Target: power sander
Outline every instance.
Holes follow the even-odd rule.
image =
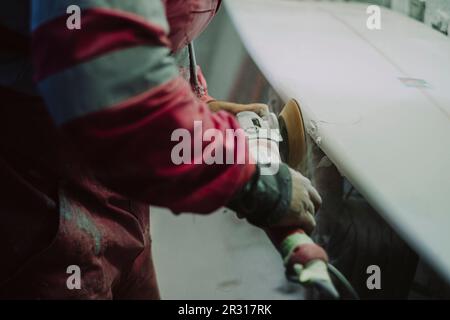
[[[247,135],[250,153],[261,167],[261,174],[275,174],[279,164],[283,161],[296,171],[305,164],[307,149],[307,140],[301,110],[296,100],[292,99],[284,107],[278,117],[274,113],[268,112],[262,116],[248,110],[237,114],[237,119]],[[312,286],[318,290],[321,297],[328,299],[339,299],[339,294],[332,281],[329,273],[330,267],[327,255],[323,249],[319,246],[300,228],[286,227],[273,227],[265,230],[271,240],[282,256],[286,269],[286,278],[306,286]]]

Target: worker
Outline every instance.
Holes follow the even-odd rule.
[[[0,4],[0,97],[2,102],[0,122],[0,182],[2,190],[0,236],[2,259],[0,266],[0,298],[59,299],[159,299],[159,293],[152,260],[149,227],[149,205],[165,206],[176,213],[191,212],[207,214],[225,205],[256,226],[299,226],[310,231],[314,226],[314,213],[320,204],[320,198],[308,179],[283,164],[277,174],[270,176],[261,175],[260,165],[251,162],[228,164],[174,164],[170,155],[175,142],[171,140],[171,133],[181,127],[193,132],[194,121],[201,121],[203,129],[213,128],[221,131],[240,128],[233,114],[243,110],[261,110],[267,107],[259,104],[243,105],[215,101],[208,95],[205,81],[198,67],[182,65],[189,55],[187,45],[206,27],[220,6],[220,0],[143,0],[125,1],[113,0],[71,1],[15,0]],[[68,28],[68,9],[74,5],[81,9],[80,28]],[[225,141],[223,148],[246,154],[247,148]],[[79,269],[81,284],[69,282],[72,270]],[[212,142],[201,141],[204,149]]]

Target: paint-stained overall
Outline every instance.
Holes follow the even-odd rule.
[[[208,213],[225,204],[255,171],[253,165],[175,167],[170,160],[171,141],[170,134],[174,128],[184,127],[190,130],[194,120],[203,119],[204,126],[221,130],[237,128],[238,124],[231,115],[221,112],[212,114],[205,103],[192,92],[188,82],[180,75],[172,54],[184,46],[206,27],[218,8],[220,0],[118,1],[112,0],[76,1],[82,8],[82,28],[74,33],[65,28],[67,7],[72,1],[19,0],[0,4],[0,100],[0,184],[2,190],[0,236],[1,263],[0,268],[0,298],[62,299],[67,298],[130,298],[153,299],[159,297],[151,255],[149,227],[149,204],[166,206],[176,212],[189,211]],[[81,290],[69,290],[66,285],[69,265],[79,265],[81,272]]]

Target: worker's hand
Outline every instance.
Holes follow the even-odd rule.
[[[324,249],[314,243],[310,237],[300,231],[288,235],[279,246],[286,268],[286,275],[289,280],[305,285],[315,287],[320,294],[320,297],[326,299],[338,299],[339,295],[329,275],[327,268],[328,257]]]
[[[310,234],[316,225],[314,215],[319,208],[322,202],[322,200],[318,192],[312,185],[311,181],[300,173],[290,168],[289,168],[292,179],[292,195],[290,203],[290,210],[276,226],[291,226],[293,227],[298,226]]]
[[[291,169],[285,163],[280,163],[279,169],[277,173],[273,175],[262,175],[260,165],[256,165],[256,171],[252,177],[227,205],[227,207],[237,212],[239,217],[245,218],[253,225],[264,228],[281,227],[287,227],[297,229],[301,229],[308,233],[312,231],[316,225],[314,217],[315,212],[321,206],[321,199],[318,193],[309,180],[300,173]]]
[[[212,101],[208,103],[208,104],[211,111],[216,112],[222,110],[226,111],[235,115],[240,112],[247,111],[252,111],[256,113],[260,116],[264,116],[264,115],[268,114],[269,110],[268,106],[265,104],[256,103],[250,104],[239,104],[230,102],[220,101]]]

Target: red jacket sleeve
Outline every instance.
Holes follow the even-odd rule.
[[[234,117],[226,113],[211,113],[205,103],[196,98],[187,82],[178,75],[176,65],[170,54],[167,25],[163,6],[159,0],[135,0],[105,7],[106,2],[93,0],[82,11],[82,28],[78,30],[67,30],[65,10],[71,1],[58,1],[58,5],[33,7],[33,55],[38,87],[54,120],[79,148],[100,180],[112,188],[132,198],[155,205],[164,206],[178,212],[185,211],[203,213],[208,213],[226,204],[232,197],[251,177],[255,169],[253,164],[194,164],[195,153],[190,156],[190,163],[176,164],[171,157],[173,149],[180,141],[174,141],[172,134],[178,129],[184,129],[193,139],[200,139],[203,150],[215,141],[205,141],[199,136],[195,137],[194,122],[201,121],[203,132],[212,128],[225,137],[227,130],[240,128]],[[221,146],[223,152],[247,153],[247,147],[236,143],[243,133],[238,133],[238,137],[224,142]]]

